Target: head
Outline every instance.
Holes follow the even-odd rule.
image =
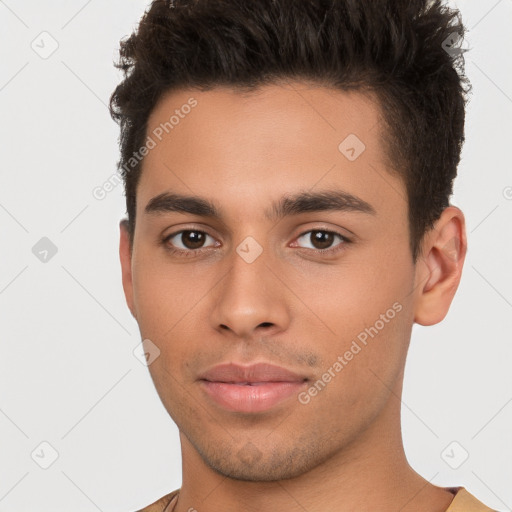
[[[148,9],[135,32],[121,44],[120,67],[126,75],[111,97],[111,114],[121,125],[121,170],[125,184],[128,220],[122,222],[120,247],[125,295],[144,339],[149,339],[161,352],[149,368],[159,395],[189,445],[210,468],[237,479],[275,480],[304,473],[347,445],[379,420],[396,432],[404,365],[413,322],[429,326],[444,319],[459,282],[466,249],[464,217],[449,201],[464,138],[465,84],[462,59],[446,51],[446,41],[465,32],[458,13],[436,1],[306,0],[260,0],[251,2],[156,0]],[[216,364],[230,362],[245,364],[262,361],[284,366],[303,376],[306,382],[297,397],[259,414],[228,411],[208,401],[198,376]]]

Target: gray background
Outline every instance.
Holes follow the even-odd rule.
[[[138,329],[124,302],[118,259],[118,222],[125,212],[122,185],[115,188],[100,201],[92,193],[116,172],[118,127],[110,118],[105,105],[121,76],[113,66],[120,39],[131,32],[150,1],[82,0],[45,2],[0,0],[0,138],[1,142],[0,243],[0,511],[128,511],[146,505],[181,485],[181,465],[177,429],[159,401],[146,367],[132,354],[139,341]],[[469,249],[460,287],[446,320],[432,327],[415,326],[406,371],[403,400],[403,432],[406,452],[414,469],[439,486],[463,485],[491,507],[510,511],[512,506],[512,240],[512,176],[509,159],[512,130],[512,74],[509,66],[512,48],[512,0],[451,2],[461,9],[468,31],[467,73],[473,84],[473,96],[468,108],[467,139],[452,201],[466,213]]]

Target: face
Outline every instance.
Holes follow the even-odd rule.
[[[297,83],[267,86],[247,95],[220,88],[205,92],[193,90],[174,92],[163,97],[150,115],[147,133],[156,143],[146,155],[137,194],[136,228],[130,255],[125,229],[120,233],[123,282],[128,304],[140,327],[142,339],[149,339],[161,354],[148,366],[161,400],[181,432],[182,440],[207,466],[224,475],[243,480],[272,480],[288,478],[307,472],[350,444],[380,418],[389,418],[392,391],[400,392],[404,363],[425,273],[413,264],[409,247],[406,194],[403,182],[386,168],[377,103],[359,93],[346,93]],[[234,372],[214,368],[229,363],[239,368]],[[278,370],[252,366],[258,362],[276,365]],[[161,128],[174,115],[172,128]]]

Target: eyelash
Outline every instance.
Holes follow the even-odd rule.
[[[197,229],[184,229],[168,235],[162,240],[162,243],[171,254],[186,257],[196,257],[208,250],[208,248],[190,249],[184,250],[169,246],[169,240],[180,234],[187,232],[191,232],[198,233],[210,236],[207,232]],[[315,228],[306,231],[300,234],[297,238],[298,240],[308,233],[317,232],[331,234],[337,236],[341,239],[342,243],[327,249],[322,249],[298,248],[300,249],[304,249],[308,251],[313,251],[320,255],[329,254],[333,254],[343,250],[345,245],[350,244],[352,241],[345,236],[335,231]]]

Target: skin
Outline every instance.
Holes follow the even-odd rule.
[[[140,328],[142,339],[150,339],[162,352],[148,368],[162,402],[180,430],[184,481],[175,511],[203,511],[278,510],[318,512],[368,510],[412,512],[445,511],[454,495],[429,483],[409,466],[404,451],[400,427],[400,403],[405,363],[413,323],[432,326],[445,318],[459,283],[466,251],[465,218],[457,207],[446,208],[433,229],[424,236],[421,256],[414,266],[410,252],[405,184],[390,171],[380,138],[382,126],[377,101],[358,92],[342,92],[299,82],[265,86],[255,93],[242,94],[226,88],[174,91],[163,96],[149,117],[148,134],[193,96],[199,104],[146,156],[137,193],[136,227],[131,251],[125,222],[121,222],[120,249],[123,283],[127,303]],[[207,399],[197,380],[200,373],[213,365],[228,362],[244,364],[263,361],[283,366],[316,382],[349,349],[354,339],[397,302],[403,307],[306,405],[293,396],[265,413],[245,414],[226,411]],[[263,212],[283,194],[332,189],[345,190],[374,206],[375,215],[351,211],[313,211],[269,221]],[[200,196],[218,204],[222,219],[175,212],[145,213],[146,205],[163,191]],[[338,149],[338,144],[353,132],[367,147],[355,161],[349,161]],[[264,251],[250,264],[235,249],[250,235]],[[334,231],[352,240],[347,245],[337,236],[322,246],[311,237],[311,229]],[[202,245],[189,236],[164,237],[185,229],[206,232]],[[170,253],[170,246],[190,253],[202,246],[203,252],[187,257]],[[336,247],[340,251],[323,256],[317,249]]]

